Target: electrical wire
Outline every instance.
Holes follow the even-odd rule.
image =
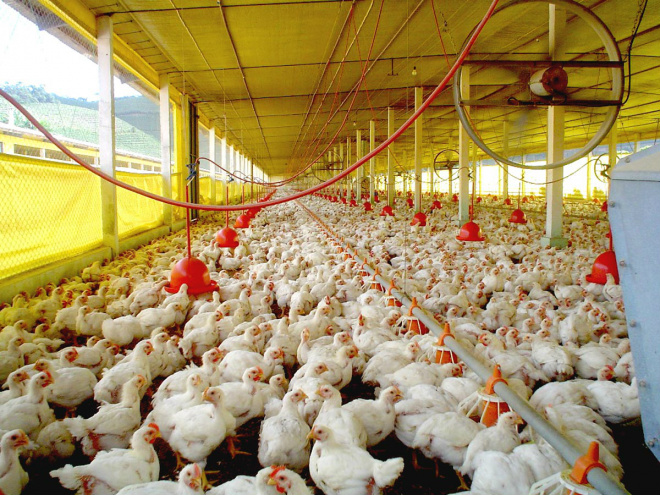
[[[639,18],[634,29],[628,49],[627,54],[628,76],[628,83],[626,99],[622,101],[621,106],[624,106],[627,102],[630,96],[631,92],[632,78],[631,57],[633,44],[638,31],[645,13],[646,8],[649,0],[644,0],[644,3],[641,9],[639,14]]]
[[[236,211],[252,208],[272,206],[294,200],[317,192],[337,182],[379,154],[404,133],[412,124],[430,105],[446,87],[467,56],[486,23],[491,18],[499,0],[492,0],[487,12],[477,26],[452,67],[434,90],[416,111],[390,136],[386,138],[383,142],[344,171],[323,183],[283,198],[271,199],[263,202],[238,205],[203,205],[175,200],[143,190],[120,181],[89,165],[72,152],[37,121],[35,117],[10,95],[0,88],[0,95],[15,107],[48,139],[64,153],[86,169],[105,180],[115,185],[149,198],[174,206],[209,211]]]

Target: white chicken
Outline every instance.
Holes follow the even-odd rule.
[[[61,366],[57,367],[53,366],[49,361],[43,360],[38,360],[35,364],[34,369],[39,372],[49,372],[54,380],[53,384],[49,390],[50,392],[48,400],[53,404],[63,407],[70,411],[77,407],[85,401],[93,396],[94,392],[94,388],[98,381],[96,377],[90,370],[73,365],[77,358],[78,354],[75,348],[71,347],[62,351],[60,360]]]
[[[264,396],[259,392],[259,388],[257,384],[261,381],[263,374],[262,370],[258,367],[252,367],[245,370],[241,382],[229,382],[219,385],[225,396],[225,406],[229,412],[233,415],[236,421],[236,428],[238,428],[248,421],[264,414]]]
[[[138,343],[129,357],[125,358],[118,364],[104,372],[102,379],[98,382],[94,388],[94,399],[98,402],[104,401],[110,403],[115,403],[119,401],[119,396],[123,383],[137,375],[141,375],[146,379],[147,387],[151,385],[152,380],[150,363],[148,357],[153,351],[153,346],[150,341],[146,340]],[[142,394],[147,390],[143,390]]]
[[[140,339],[148,337],[149,335],[138,318],[132,315],[128,315],[113,319],[103,320],[101,329],[103,336],[111,342],[121,347],[128,345],[136,339]]]
[[[360,399],[356,399],[342,406],[342,408],[352,412],[362,423],[367,434],[367,446],[372,446],[376,445],[386,438],[389,434],[393,432],[396,418],[395,404],[403,398],[401,391],[396,387],[388,387],[380,392],[377,400]]]
[[[158,427],[154,424],[142,426],[133,434],[130,449],[115,449],[99,452],[90,464],[75,466],[68,464],[61,468],[50,472],[51,477],[58,478],[63,487],[74,490],[80,495],[113,495],[122,488],[129,485],[154,481],[158,479],[160,471],[160,465],[158,457],[153,447],[153,443],[159,435]]]
[[[333,432],[329,428],[322,426],[316,426],[311,430],[310,435],[315,441],[309,461],[310,476],[319,488],[327,495],[348,495],[369,493],[373,495],[380,495],[383,488],[391,486],[402,473],[404,466],[403,459],[399,457],[381,461],[373,458],[367,451],[356,446],[339,443],[335,441]]]
[[[522,442],[517,430],[517,425],[522,423],[522,419],[516,412],[508,412],[499,416],[496,426],[479,431],[474,438],[470,441],[465,454],[465,459],[458,471],[464,475],[469,475],[472,479],[476,466],[475,461],[480,452],[496,450],[506,453],[510,452]]]
[[[339,443],[351,444],[366,449],[367,445],[368,435],[361,418],[351,410],[341,407],[341,399],[340,392],[330,385],[326,384],[321,386],[315,393],[325,399],[317,417],[312,426],[325,426],[334,432],[335,440]]]
[[[134,484],[125,487],[118,491],[117,495],[204,495],[202,471],[198,465],[193,463],[184,467],[179,474],[177,482],[165,480]]]
[[[28,445],[30,441],[26,434],[21,429],[14,429],[3,434],[0,443],[0,492],[6,495],[20,495],[30,478],[21,465],[19,458],[19,449],[24,446]]]
[[[269,379],[272,374],[282,373],[283,351],[278,348],[270,348],[262,355],[257,352],[239,350],[231,351],[226,355],[218,366],[221,381],[240,381],[245,370],[248,368],[257,366],[262,369],[264,379]]]
[[[92,457],[102,450],[109,450],[113,448],[128,448],[132,435],[141,424],[140,403],[140,389],[146,385],[146,379],[141,375],[137,375],[122,385],[121,394],[121,399],[117,404],[107,403],[102,404],[94,415],[88,418],[79,417],[63,419],[63,423],[75,438],[81,442],[83,452],[88,456]]]
[[[274,464],[283,465],[292,470],[298,472],[302,471],[308,465],[310,450],[309,442],[307,436],[310,430],[308,425],[298,410],[298,403],[305,399],[305,394],[298,388],[287,393],[282,400],[282,407],[279,413],[264,420],[261,425],[259,436],[258,456],[259,462],[263,467]]]
[[[187,408],[177,412],[172,416],[173,430],[168,442],[177,455],[199,464],[204,469],[207,457],[228,437],[236,434],[235,427],[236,423],[234,418],[224,406],[224,395],[220,387],[211,387],[206,390],[203,395],[204,400],[208,402]],[[230,452],[232,447],[230,442]]]
[[[27,394],[10,400],[0,407],[0,430],[9,430],[20,429],[34,441],[43,428],[55,420],[55,416],[47,401],[48,392],[46,388],[54,382],[51,376],[48,372],[40,372],[33,376],[27,386]]]

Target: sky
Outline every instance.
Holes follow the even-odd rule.
[[[98,72],[96,64],[81,54],[70,48],[45,31],[40,31],[36,26],[0,0],[0,85],[22,83],[26,85],[43,86],[46,91],[63,96],[98,101]],[[138,96],[138,92],[115,78],[115,97]]]

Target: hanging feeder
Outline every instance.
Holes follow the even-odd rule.
[[[229,248],[233,249],[237,247],[239,243],[238,239],[238,235],[236,231],[229,227],[229,211],[226,211],[226,220],[225,227],[216,233],[215,239],[218,244],[220,248]],[[229,187],[226,185],[225,204],[228,205]]]
[[[503,399],[496,395],[493,388],[496,383],[500,382],[507,383],[505,379],[502,378],[500,365],[498,363],[493,370],[493,373],[486,383],[485,387],[476,393],[482,401],[483,409],[480,420],[486,427],[490,427],[496,424],[500,415],[510,411],[508,404]]]
[[[603,201],[603,203],[601,205],[601,212],[608,212],[608,203],[607,201]]]
[[[210,279],[209,271],[205,264],[199,259],[190,257],[185,257],[176,263],[171,271],[170,282],[164,289],[169,293],[176,293],[184,283],[188,286],[187,293],[191,295],[196,295],[217,290],[218,286],[216,282]]]
[[[406,318],[407,322],[406,327],[406,333],[409,332],[416,335],[423,335],[429,332],[428,328],[413,314],[413,310],[419,307],[417,302],[416,297],[413,297]]]
[[[586,276],[587,282],[604,285],[607,281],[606,275],[609,273],[613,275],[615,283],[619,284],[619,277],[616,256],[613,250],[608,250],[597,257],[592,266],[592,272]]]
[[[453,194],[452,198],[452,202],[458,202],[458,196],[457,194]]]
[[[509,219],[508,218],[508,222],[512,223],[521,224],[526,224],[527,222],[527,218],[526,220],[525,213],[519,208],[514,210],[513,210]]]
[[[381,274],[380,273],[379,269],[377,266],[370,282],[370,289],[377,290],[382,292],[385,290],[384,289],[381,283],[377,281],[377,276]]]
[[[391,206],[387,205],[385,205],[382,209],[380,215],[381,216],[394,216],[394,214]]]
[[[366,201],[363,205],[365,211],[373,211],[373,207],[371,203],[368,201]]]
[[[368,276],[368,272],[365,267],[366,266],[366,262],[363,262],[360,268],[360,273],[359,273],[361,277],[366,277]]]
[[[394,279],[391,279],[390,284],[387,290],[386,296],[383,299],[387,307],[401,307],[402,303],[398,299],[392,295],[392,290],[396,288],[394,283]]]
[[[482,236],[480,227],[476,223],[472,221],[468,221],[462,226],[460,231],[456,238],[457,240],[469,242],[484,241],[485,237]]]
[[[171,271],[169,284],[163,288],[169,293],[177,293],[184,283],[187,287],[187,293],[193,295],[209,292],[216,290],[218,286],[216,282],[211,280],[208,268],[201,260],[192,257],[191,252],[190,229],[190,210],[186,207],[187,256],[177,262]],[[187,179],[186,188],[186,202],[189,202],[189,192],[188,187],[190,183],[194,178],[197,172],[194,164],[189,164],[190,173]]]
[[[600,468],[606,471],[606,467],[599,461],[599,445],[596,441],[592,441],[589,446],[586,454],[577,459],[572,470],[565,470],[543,479],[533,484],[528,495],[601,495],[601,493],[588,483],[587,476],[590,470],[596,467]]]
[[[504,199],[504,205],[510,206],[511,204],[512,206],[512,201],[510,197],[509,199],[508,197]]]
[[[436,349],[435,359],[435,363],[440,364],[446,364],[451,363],[456,364],[459,360],[457,355],[447,347],[444,345],[444,341],[447,336],[454,337],[451,331],[449,323],[445,323],[443,333],[439,336],[437,341],[435,345]]]
[[[237,232],[230,227],[226,226],[216,233],[215,239],[220,248],[235,248],[239,245],[238,236]]]
[[[340,200],[342,204],[343,203],[345,205],[347,204],[347,200],[346,197],[342,196]]]
[[[476,200],[477,203],[481,203],[482,201],[482,197],[477,197]]]
[[[427,219],[426,215],[422,212],[417,212],[413,217],[413,218],[410,225],[413,226],[419,226],[423,227],[427,225]]]
[[[522,203],[527,203],[529,202],[529,198],[526,196],[525,195],[522,199]]]
[[[408,207],[411,208],[414,206],[414,200],[411,198],[409,196],[406,200]]]
[[[613,250],[613,243],[610,229],[609,236],[609,250],[599,255],[595,260],[592,266],[592,272],[586,276],[587,283],[595,283],[603,285],[607,283],[607,273],[612,274],[613,277],[616,284],[619,284],[619,278],[618,267],[615,253]]]
[[[375,203],[379,203],[379,197],[378,193],[375,193],[374,196],[374,201]]]
[[[356,207],[357,205],[356,201],[355,199],[351,199],[349,203],[349,206],[352,207]]]
[[[438,200],[437,199],[433,201],[431,209],[432,210],[438,209],[436,210],[442,209],[442,203]]]
[[[245,213],[243,213],[237,217],[235,221],[234,228],[250,228],[250,221],[251,219],[249,215]]]

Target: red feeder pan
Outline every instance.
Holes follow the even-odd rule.
[[[453,194],[452,199],[453,202],[458,202],[458,196],[457,194]]]
[[[507,205],[512,205],[512,200],[510,198],[506,198],[504,201],[504,204]]]
[[[481,203],[482,201],[482,197],[477,197],[476,200],[477,203]]]
[[[184,283],[188,286],[187,293],[194,295],[216,290],[218,286],[216,282],[211,280],[208,269],[202,261],[196,258],[191,258],[185,257],[175,264],[171,272],[170,284],[164,288],[169,293],[176,293]]]
[[[529,201],[528,197],[526,196],[525,195],[522,199],[522,203],[528,203]]]
[[[493,201],[497,201],[498,199],[498,197],[497,196],[493,196],[492,199]]]
[[[378,194],[375,194],[374,197],[374,202],[377,203],[379,202],[379,198]]]
[[[440,201],[436,200],[434,200],[431,208],[432,210],[437,209],[441,209],[442,207],[442,205]]]
[[[606,274],[610,273],[614,276],[615,283],[619,284],[619,277],[615,251],[609,250],[599,255],[594,262],[592,269],[592,273],[586,276],[586,280],[591,283],[595,283],[603,285],[607,282]]]
[[[225,248],[236,248],[239,243],[238,239],[238,235],[236,231],[227,226],[217,232],[215,237],[216,241],[220,247]]]
[[[410,225],[413,226],[426,226],[427,217],[426,216],[423,212],[417,212],[413,217],[413,218]]]
[[[385,205],[382,209],[380,215],[381,216],[394,216],[394,214],[391,206],[387,205]]]
[[[347,204],[347,202],[346,197],[341,197],[341,201],[343,204]]]
[[[368,201],[363,204],[365,212],[366,211],[372,211],[373,209],[372,204]]]
[[[413,207],[414,206],[414,202],[412,198],[407,198],[407,200],[406,201],[409,207]]]
[[[469,221],[462,226],[458,236],[456,236],[456,239],[462,241],[483,241],[486,239],[481,236],[481,232],[480,228],[477,224],[472,221]]]
[[[355,200],[356,199],[351,199],[349,205],[351,207],[356,207],[357,205],[357,204]]]
[[[511,214],[510,218],[508,220],[510,223],[525,224],[527,223],[527,218],[526,220],[525,213],[520,209],[515,209]]]
[[[608,210],[608,205],[607,201],[603,201],[603,203],[601,205],[601,211],[603,212],[607,212]]]
[[[240,214],[237,218],[234,225],[235,228],[250,228],[250,221],[251,219],[249,215],[245,214]]]

